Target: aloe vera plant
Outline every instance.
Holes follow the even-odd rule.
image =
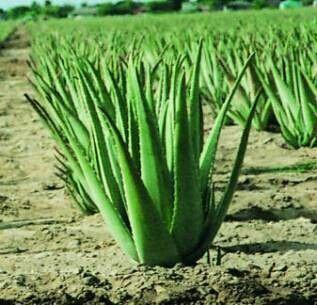
[[[230,178],[220,200],[216,202],[213,186],[213,172],[219,137],[231,101],[250,60],[244,65],[227,99],[220,110],[212,130],[204,142],[202,106],[200,95],[199,81],[202,45],[200,43],[193,68],[184,67],[185,56],[179,56],[173,67],[161,63],[162,74],[156,74],[154,68],[130,57],[127,63],[121,64],[120,71],[115,74],[105,66],[94,65],[86,57],[55,54],[53,62],[48,56],[43,59],[44,67],[37,72],[36,64],[32,66],[35,78],[34,85],[40,96],[40,100],[28,99],[54,137],[63,158],[59,156],[60,170],[70,183],[73,194],[82,203],[88,200],[88,206],[99,210],[113,236],[125,253],[135,261],[150,265],[172,266],[179,262],[191,264],[197,261],[208,249],[223,221],[232,198],[246,149],[248,137],[255,108],[255,103],[251,109],[242,136]]]
[[[17,23],[18,22],[12,21],[8,21],[4,22],[1,22],[0,27],[0,43],[1,43],[6,39],[7,39],[10,34],[15,30]],[[1,49],[1,44],[0,47]]]
[[[241,70],[243,66],[243,60],[249,52],[246,47],[242,43],[239,52],[228,45],[220,45],[210,48],[205,46],[202,57],[203,63],[201,74],[202,76],[202,93],[210,105],[213,116],[216,116],[225,100],[230,90],[234,85],[238,74]],[[255,99],[259,100],[252,124],[256,130],[263,130],[267,128],[272,114],[272,108],[265,93],[263,92],[261,83],[255,71],[255,67],[263,67],[259,64],[259,60],[254,57],[252,65],[249,65],[234,96],[229,110],[227,116],[227,122],[236,124],[244,127],[247,121],[248,116]]]
[[[254,57],[254,64],[249,65],[244,76],[241,81],[236,93],[233,98],[231,109],[228,113],[228,117],[232,119],[232,121],[241,126],[245,126],[251,108],[255,100],[258,99],[257,108],[253,119],[252,126],[257,130],[264,130],[267,128],[272,111],[272,108],[266,95],[262,90],[262,86],[259,78],[255,71],[255,67],[259,67],[260,65],[256,63]],[[222,58],[219,62],[222,66],[229,89],[233,86],[237,75],[243,66],[243,62],[237,52],[227,52],[226,63]]]
[[[271,81],[264,80],[263,74],[258,71],[258,74],[262,80],[262,83],[272,104],[274,113],[281,129],[282,135],[288,144],[295,148],[306,146],[315,147],[317,143],[317,106],[316,102],[317,92],[317,88],[312,79],[294,61],[290,64],[285,61],[280,71],[271,60],[271,70],[272,74]]]
[[[225,76],[222,69],[217,57],[217,51],[216,47],[210,47],[211,43],[209,43],[208,48],[205,44],[202,53],[202,62],[201,73],[202,93],[205,98],[208,102],[209,107],[210,106],[213,117],[216,117],[220,110],[228,94],[229,90],[228,86],[225,80]]]

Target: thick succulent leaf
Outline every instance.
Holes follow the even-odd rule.
[[[108,111],[111,116],[111,117],[115,117],[115,107],[111,101],[110,95],[106,86],[104,82],[103,81],[100,71],[95,68],[92,63],[87,60],[86,59],[85,64],[87,67],[87,72],[89,72],[85,75],[89,75],[89,78],[93,79],[93,84],[90,85],[96,88],[95,89],[94,91],[98,97],[97,101],[99,107],[105,107]]]
[[[104,67],[106,80],[108,84],[108,88],[112,88],[113,92],[111,97],[115,108],[116,119],[116,123],[118,127],[126,142],[128,141],[128,106],[125,97],[125,83],[121,87],[115,80],[114,75],[110,72],[108,67]],[[120,64],[119,68],[120,74],[123,74],[122,67]],[[125,81],[125,76],[120,76],[121,81]],[[103,104],[103,109],[105,106]],[[111,112],[108,114],[111,115]]]
[[[140,141],[139,136],[139,132],[137,122],[137,117],[136,110],[133,103],[132,104],[133,97],[129,96],[129,92],[127,93],[128,107],[128,145],[130,154],[136,166],[136,168],[140,168],[140,154],[139,143]]]
[[[299,106],[294,96],[291,91],[287,85],[282,79],[280,76],[278,71],[275,65],[272,62],[272,71],[277,90],[282,104],[283,105],[283,109],[290,129],[295,129],[294,123],[296,122],[296,115],[294,114],[298,113],[299,107]],[[284,121],[286,121],[285,118]]]
[[[204,225],[204,230],[201,236],[200,243],[196,248],[194,252],[189,255],[185,260],[189,263],[197,261],[209,248],[211,243],[216,235],[223,221],[232,200],[233,195],[235,190],[239,175],[243,162],[247,146],[249,134],[251,129],[252,119],[253,119],[258,100],[259,94],[258,94],[252,107],[245,127],[242,134],[239,146],[235,160],[229,180],[224,192],[220,200],[219,204],[215,205],[215,200],[209,200],[210,206],[207,219]]]
[[[294,125],[292,124],[288,125],[288,118],[285,114],[284,107],[276,93],[271,85],[264,79],[264,75],[262,73],[259,69],[256,69],[258,75],[264,89],[269,99],[274,111],[275,116],[279,123],[281,128],[287,130],[287,133],[292,134],[292,130],[294,130]],[[282,136],[286,133],[282,132]]]
[[[317,119],[314,114],[313,114],[309,105],[310,104],[315,103],[315,98],[314,94],[310,89],[309,85],[307,84],[306,79],[301,77],[301,75],[299,75],[299,99],[301,107],[301,113],[303,120],[303,129],[306,130],[307,134],[312,134],[315,130]]]
[[[48,129],[51,133],[57,144],[60,148],[65,156],[67,161],[67,165],[68,169],[72,172],[78,182],[81,186],[87,190],[88,187],[84,178],[84,175],[82,170],[76,161],[73,155],[74,155],[72,150],[65,142],[63,136],[61,132],[52,120],[49,115],[46,111],[37,101],[32,99],[26,95],[28,100],[34,109],[39,115],[43,123]],[[92,210],[94,208],[89,206],[88,205],[88,209]]]
[[[87,129],[86,128],[71,110],[65,105],[61,102],[59,105],[64,113],[64,121],[68,121],[69,130],[70,128],[80,143],[82,147],[86,149],[90,146],[89,133]]]
[[[175,103],[177,96],[177,88],[179,80],[178,77],[181,71],[181,66],[184,60],[184,58],[180,56],[177,59],[170,76],[171,77],[171,81],[168,103],[168,107],[166,115],[166,119],[164,120],[165,124],[164,128],[161,127],[161,130],[164,130],[164,145],[167,163],[168,169],[171,174],[173,170],[174,158],[175,140],[174,128],[175,122]]]
[[[223,221],[228,209],[233,196],[243,162],[245,153],[246,152],[249,135],[252,122],[255,113],[259,98],[261,94],[261,91],[259,91],[251,108],[246,124],[246,126],[241,137],[240,143],[234,164],[232,170],[229,182],[228,183],[218,206],[215,217],[216,221],[216,227],[213,229],[217,232],[221,225]]]
[[[75,180],[75,175],[71,173],[68,173],[65,180],[65,184],[69,193],[78,207],[87,215],[93,214],[97,212],[97,209],[93,201],[89,196],[87,192],[80,182]]]
[[[212,182],[212,172],[214,165],[218,144],[220,133],[225,120],[225,117],[229,107],[247,67],[254,54],[252,54],[248,59],[245,64],[238,76],[236,82],[231,91],[226,101],[223,105],[215,121],[212,129],[207,139],[200,157],[200,173],[202,192],[204,193],[209,184]]]
[[[94,171],[79,144],[75,138],[70,138],[70,144],[78,162],[81,168],[87,184],[89,188],[89,192],[91,197],[97,206],[103,218],[106,223],[109,230],[125,253],[126,253],[134,260],[138,261],[139,259],[133,239],[131,233],[128,228],[121,216],[119,212],[109,198],[105,193],[102,183],[98,179]]]
[[[175,243],[166,226],[164,221],[159,212],[156,205],[154,204],[135,167],[124,142],[118,130],[106,112],[104,112],[108,125],[109,131],[110,129],[117,148],[117,157],[121,169],[123,182],[125,193],[129,219],[132,230],[134,243],[138,254],[139,262],[151,265],[161,265],[170,266],[181,260],[180,259]]]
[[[94,95],[91,80],[83,73],[79,73],[79,80],[81,81],[80,85],[83,93],[83,102],[85,105],[87,115],[92,123],[90,127],[91,134],[91,138],[93,142],[94,154],[93,152],[95,162],[94,167],[103,185],[107,195],[117,210],[121,213],[121,218],[126,219],[124,201],[121,195],[120,189],[114,174],[113,172],[113,168],[110,162],[109,151],[107,146],[106,135],[100,119],[100,116],[97,109],[98,105],[103,105],[98,100],[98,96]]]
[[[178,249],[183,256],[188,254],[197,243],[202,230],[203,216],[203,210],[200,193],[199,172],[198,163],[195,158],[193,144],[190,134],[190,127],[186,101],[186,91],[184,75],[178,84],[178,90],[176,98],[175,113],[175,129],[174,152],[174,164],[173,168],[174,182],[174,205],[173,220],[171,230],[177,244]],[[190,222],[190,230],[187,229]]]
[[[200,41],[193,69],[192,76],[189,101],[188,109],[189,115],[190,138],[192,139],[193,143],[194,156],[196,160],[199,160],[199,156],[202,148],[203,142],[203,138],[202,125],[201,123],[203,119],[202,116],[202,104],[199,97],[199,82],[200,70],[202,51],[202,41]]]
[[[162,148],[162,143],[160,139],[158,123],[154,114],[154,109],[150,109],[147,99],[141,87],[140,81],[133,63],[130,63],[129,68],[129,77],[128,82],[132,95],[137,118],[137,124],[139,132],[139,137],[141,176],[143,182],[152,200],[156,206],[167,226],[171,223],[173,194],[172,182],[169,175],[166,160]]]

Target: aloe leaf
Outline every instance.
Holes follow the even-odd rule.
[[[195,159],[199,161],[199,156],[202,148],[203,142],[203,134],[201,133],[202,127],[201,129],[202,115],[202,106],[201,102],[199,98],[199,80],[200,70],[202,51],[202,39],[199,44],[197,53],[192,74],[192,78],[190,92],[190,96],[188,100],[189,101],[188,110],[189,108],[190,137],[193,141],[193,146]]]
[[[304,125],[303,129],[305,129],[307,133],[311,135],[314,131],[316,124],[316,118],[312,112],[310,107],[309,106],[310,103],[314,102],[315,98],[314,94],[310,89],[309,85],[307,83],[305,78],[301,78],[299,74],[299,99],[301,107],[301,111],[303,119],[303,125]]]
[[[92,134],[91,137],[93,140],[95,150],[94,154],[95,158],[95,169],[100,177],[107,195],[120,213],[123,219],[125,219],[125,211],[123,199],[119,190],[119,187],[113,173],[108,152],[106,140],[106,136],[99,117],[98,112],[96,107],[102,104],[96,100],[99,98],[94,95],[91,88],[92,86],[90,79],[83,74],[84,73],[79,73],[80,87],[81,87],[83,96],[82,95],[83,102],[86,106],[86,110],[87,114],[90,118],[91,124],[90,129]]]
[[[105,67],[105,71],[106,79],[107,82],[109,87],[113,89],[113,93],[112,95],[114,107],[115,107],[116,119],[117,126],[119,127],[121,133],[124,137],[125,141],[127,141],[128,137],[128,107],[127,103],[125,99],[125,83],[121,85],[117,83],[113,74],[109,69],[108,67]],[[121,64],[119,67],[120,74],[123,73]],[[122,82],[126,79],[125,78],[124,76],[120,77],[120,78]],[[111,111],[110,114],[111,116]]]
[[[198,243],[198,239],[201,233],[203,218],[203,210],[200,193],[199,172],[198,164],[195,159],[194,151],[192,141],[190,134],[189,116],[187,111],[186,100],[186,91],[184,75],[182,75],[178,85],[178,91],[176,96],[175,109],[175,117],[174,164],[173,168],[174,182],[174,205],[173,218],[171,230],[178,248],[182,256],[187,255],[190,250]],[[191,228],[189,231],[186,225],[191,224]]]
[[[87,129],[79,120],[67,106],[62,103],[59,103],[59,105],[62,109],[65,114],[65,116],[64,114],[65,120],[69,122],[68,127],[72,130],[76,137],[79,141],[82,147],[87,148],[90,146],[89,133]]]
[[[70,149],[64,142],[63,136],[60,131],[51,119],[49,115],[43,107],[35,100],[26,95],[28,100],[34,109],[39,115],[43,124],[46,126],[59,146],[63,151],[64,155],[66,156],[69,168],[74,174],[79,182],[83,187],[87,187],[82,170],[81,169],[76,162]],[[92,211],[93,207],[88,206],[88,209]]]
[[[236,82],[231,91],[226,101],[223,105],[214,123],[214,125],[207,139],[200,157],[200,172],[202,191],[204,192],[209,182],[212,182],[212,173],[216,155],[219,138],[221,130],[225,120],[225,117],[233,98],[248,65],[254,54],[252,54],[248,59],[245,64],[238,76]]]
[[[178,81],[178,76],[181,70],[181,65],[184,60],[184,57],[179,56],[176,61],[175,65],[173,68],[171,75],[171,82],[168,102],[168,107],[166,117],[164,129],[165,132],[164,137],[164,145],[167,163],[168,169],[171,174],[173,167],[174,161],[175,139],[174,129],[175,117],[175,101],[177,97],[177,88],[179,80]]]
[[[264,89],[269,99],[274,111],[274,113],[279,123],[281,128],[283,128],[287,129],[289,133],[292,133],[291,130],[294,130],[294,125],[290,124],[289,126],[288,122],[289,119],[285,114],[284,108],[282,103],[274,91],[273,87],[269,84],[267,82],[262,74],[259,69],[256,69],[258,75]],[[285,126],[287,126],[291,129],[290,130]]]
[[[158,123],[154,114],[154,109],[150,109],[149,104],[143,91],[142,91],[139,78],[133,64],[130,62],[129,71],[129,76],[128,83],[131,89],[135,110],[136,108],[137,123],[136,121],[139,131],[139,136],[141,175],[142,180],[151,198],[167,225],[171,223],[172,201],[172,197],[173,189],[170,187],[171,181],[162,148],[162,143],[160,139]]]
[[[281,78],[275,65],[272,62],[272,71],[274,78],[274,79],[283,108],[285,115],[286,116],[289,128],[293,130],[295,129],[294,122],[296,122],[296,116],[293,114],[299,111],[297,110],[299,109],[298,104],[295,99],[295,98],[286,84]],[[284,121],[286,121],[285,118]]]
[[[233,196],[243,162],[245,153],[246,152],[248,140],[252,122],[260,96],[261,96],[261,91],[259,91],[256,97],[249,114],[246,124],[246,126],[241,137],[240,143],[229,181],[224,192],[219,204],[217,208],[217,214],[215,215],[216,223],[214,237],[221,225],[227,212],[228,208]]]
[[[117,128],[105,111],[104,112],[107,121],[108,127],[111,132],[117,148],[117,157],[121,169],[126,198],[128,214],[132,230],[134,243],[138,254],[139,262],[151,265],[165,265],[169,266],[180,260],[180,258],[175,243],[166,226],[156,206],[153,202],[136,169],[120,134]]]
[[[196,248],[194,252],[189,255],[186,259],[187,262],[195,261],[203,255],[207,251],[221,226],[230,204],[233,196],[243,162],[247,146],[249,134],[251,129],[252,122],[260,93],[259,92],[251,109],[247,121],[246,125],[243,131],[239,146],[234,163],[230,177],[227,185],[218,205],[215,206],[215,199],[209,201],[210,206],[206,220],[203,233],[202,233],[199,245]]]
[[[125,252],[132,258],[137,261],[139,258],[132,238],[131,233],[126,225],[119,212],[109,198],[105,193],[101,182],[97,178],[94,171],[88,161],[79,143],[76,138],[70,137],[69,141],[84,176],[92,198],[99,210],[112,234],[118,243]]]

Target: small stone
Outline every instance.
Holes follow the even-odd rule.
[[[287,270],[289,268],[284,264],[276,264],[273,269],[274,271],[278,271],[283,272]]]
[[[93,275],[89,272],[86,272],[82,274],[82,277],[85,279],[83,280],[85,285],[90,286],[96,286],[100,284],[100,280],[95,276]]]
[[[24,275],[18,275],[15,279],[17,285],[20,286],[25,286],[26,284],[26,279]]]
[[[312,280],[311,279],[310,286],[313,287],[317,287],[317,278],[316,278]]]

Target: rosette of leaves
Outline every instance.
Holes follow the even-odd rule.
[[[204,141],[202,106],[199,91],[199,79],[202,47],[200,43],[196,56],[195,64],[191,67],[184,65],[185,56],[179,56],[173,66],[167,65],[157,70],[131,57],[128,62],[121,65],[120,71],[115,73],[80,56],[63,54],[55,54],[54,61],[58,69],[54,68],[47,62],[46,68],[37,73],[34,65],[35,79],[34,84],[40,95],[39,101],[28,97],[30,102],[52,134],[63,157],[64,170],[65,176],[70,175],[75,185],[81,187],[72,189],[83,203],[87,198],[99,211],[113,236],[125,253],[135,261],[149,265],[172,266],[177,263],[192,264],[202,257],[209,248],[224,219],[233,195],[245,152],[255,105],[251,109],[245,126],[229,180],[220,199],[216,201],[213,186],[213,172],[219,137],[227,112],[235,92],[248,64],[244,65],[227,99],[220,110],[212,129]]]
[[[317,143],[317,106],[316,102],[317,94],[317,88],[314,82],[313,78],[309,77],[305,71],[299,67],[295,57],[290,61],[283,61],[279,69],[273,61],[270,62],[271,70],[271,77],[266,79],[260,71],[257,73],[261,79],[264,88],[269,98],[273,108],[274,114],[279,124],[282,135],[286,142],[294,148],[299,148],[305,146],[314,147]]]

